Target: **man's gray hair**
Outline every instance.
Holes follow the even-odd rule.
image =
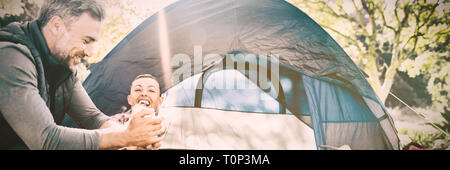
[[[41,8],[39,16],[37,20],[38,23],[41,28],[45,26],[49,21],[52,17],[57,16],[61,17],[65,22],[67,24],[73,21],[86,12],[93,18],[99,21],[103,20],[105,14],[102,4],[95,0],[45,0],[45,1]]]

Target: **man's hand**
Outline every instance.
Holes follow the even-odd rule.
[[[158,114],[157,118],[158,117],[161,117],[162,119],[161,126],[162,124],[162,134],[160,135],[157,136],[160,137],[164,138],[168,130],[169,124],[171,123],[168,123],[165,117]],[[151,145],[149,145],[145,148],[148,150],[157,150],[161,147],[161,143],[159,142],[155,143]]]
[[[134,146],[142,148],[146,148],[155,144],[161,142],[164,137],[160,135],[164,132],[163,131],[161,123],[163,118],[151,116],[154,113],[150,110],[144,109],[137,113],[132,115],[131,119],[128,125],[125,130],[111,130],[116,128],[109,127],[108,130],[101,130],[101,136],[100,149],[118,149],[124,147],[130,146]]]
[[[148,145],[144,148],[145,147],[134,146],[130,146],[122,148],[124,150],[158,150],[160,148],[161,144],[160,142],[155,142],[157,143],[154,143],[150,145]],[[167,127],[163,124],[165,124],[164,121],[164,117],[162,117],[162,121],[161,123],[162,127],[162,131],[163,131],[161,135],[158,135],[158,137],[162,137],[162,138],[164,137],[167,130]]]
[[[128,141],[126,146],[135,146],[142,147],[146,148],[148,145],[152,145],[159,142],[164,138],[160,136],[163,131],[161,123],[162,119],[158,117],[151,116],[154,112],[144,109],[139,112],[135,114],[133,114],[128,126],[124,133]]]

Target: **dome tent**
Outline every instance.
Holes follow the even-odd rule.
[[[337,43],[316,23],[299,9],[284,1],[272,0],[234,0],[226,1],[204,0],[181,0],[169,6],[147,19],[120,42],[101,62],[90,67],[91,73],[84,83],[86,90],[98,108],[108,115],[112,115],[122,111],[122,107],[127,105],[126,96],[129,92],[129,86],[134,77],[140,74],[149,73],[155,76],[160,82],[165,100],[161,107],[162,114],[170,115],[171,125],[163,145],[168,148],[189,149],[324,149],[323,145],[336,146],[348,145],[353,149],[399,149],[399,142],[393,122],[386,109],[379,100],[363,74]],[[251,79],[252,75],[263,71],[272,73],[276,72],[277,78],[267,77],[267,85],[261,84]],[[231,81],[247,84],[246,88],[213,88]],[[255,59],[239,58],[240,54],[254,54]],[[185,54],[189,59],[179,60],[176,54]],[[261,86],[276,88],[275,93]],[[269,65],[274,63],[279,67],[275,70]],[[240,63],[244,65],[243,70],[236,67]],[[202,56],[200,61],[194,56]],[[190,74],[176,75],[181,72]],[[260,56],[271,56],[266,59]]]

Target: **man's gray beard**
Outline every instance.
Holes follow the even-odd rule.
[[[70,64],[69,64],[73,57],[69,55],[66,53],[57,51],[56,54],[53,54],[54,58],[58,61],[59,64],[63,65],[68,68],[71,69]]]
[[[74,55],[70,55],[70,49],[69,51],[65,51],[61,52],[59,50],[55,53],[58,55],[54,55],[54,56],[59,63],[70,69],[74,69],[72,68],[71,68],[70,64],[76,56],[76,54],[78,54],[79,53],[74,53]],[[76,65],[73,65],[73,67],[76,67]]]
[[[74,57],[72,56],[65,56],[64,60],[62,61],[64,61],[63,64],[65,66],[70,69],[73,69],[71,68],[69,62],[70,64],[71,60],[73,60]],[[72,66],[75,67],[75,66],[76,65]]]
[[[65,66],[70,69],[71,67],[70,68],[70,63],[73,58],[72,56],[66,55],[63,54],[60,59],[60,64],[64,65]]]

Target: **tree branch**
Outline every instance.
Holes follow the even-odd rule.
[[[406,27],[406,24],[408,20],[410,12],[410,6],[409,4],[405,4],[405,6],[403,8],[404,15],[405,15],[402,20],[400,24],[399,22],[399,26],[398,28],[400,33],[402,29],[405,25]]]
[[[361,48],[358,44],[358,41],[346,35],[335,29],[325,25],[321,27],[325,27],[323,28],[327,29],[334,32],[339,35],[348,40],[354,43],[360,53],[360,54],[364,54],[363,50]]]
[[[397,9],[399,8],[399,0],[396,0],[394,11],[395,17],[398,23],[399,25],[400,23],[400,19],[399,18]]]
[[[406,23],[410,14],[409,11],[409,4],[404,4],[403,9],[404,15],[405,15],[401,21],[400,20],[398,16],[398,9],[400,8],[399,3],[399,1],[397,0],[395,6],[395,10],[394,10],[396,18],[398,22],[397,28],[394,32],[394,39],[393,39],[395,46],[394,44],[393,54],[391,60],[391,66],[396,65],[396,64],[403,54],[402,50],[404,49],[404,45],[403,48],[400,48],[400,36],[404,27],[406,26]]]
[[[354,0],[352,0],[355,10],[355,12],[356,10],[359,17],[359,21],[360,20],[358,23],[358,24],[361,28],[362,29],[364,34],[368,37],[370,36],[364,24],[364,22],[362,14],[356,4]]]
[[[420,29],[424,26],[429,22],[429,20],[435,11],[438,5],[439,5],[439,1],[437,1],[429,12],[430,12],[426,18],[424,19],[422,24],[420,24],[420,16],[426,12],[426,11],[419,10],[417,15],[414,13],[416,17],[416,27],[414,33],[415,34],[411,36],[403,46],[403,50],[407,44],[408,44],[410,40],[414,39],[414,44],[412,50],[406,55],[405,59],[408,58],[413,55],[417,47],[419,37],[423,37],[423,35],[420,35]],[[427,31],[429,27],[427,25]]]
[[[423,25],[420,25],[418,29],[420,30],[420,28],[421,28],[427,23],[428,23],[429,20],[435,11],[437,7],[439,4],[440,0],[438,0],[434,5],[432,9],[429,14],[424,21],[426,21],[421,24]]]
[[[385,27],[390,29],[395,32],[395,28],[394,27],[387,24],[384,12],[384,9],[380,8],[378,10],[381,16],[383,22],[383,26],[385,26]]]
[[[367,0],[361,0],[361,3],[363,8],[367,13],[369,15],[369,19],[372,27],[372,35],[370,36],[375,36],[376,34],[376,27],[375,18],[374,14],[373,9],[371,9],[370,4],[368,4]],[[372,4],[372,8],[373,8],[374,4],[370,2],[368,2]]]
[[[357,23],[357,20],[349,16],[344,12],[342,13],[344,14],[340,14],[337,12],[324,1],[318,1],[317,3],[322,5],[329,11],[323,11],[329,14],[338,18],[346,19],[347,20],[351,22]]]

